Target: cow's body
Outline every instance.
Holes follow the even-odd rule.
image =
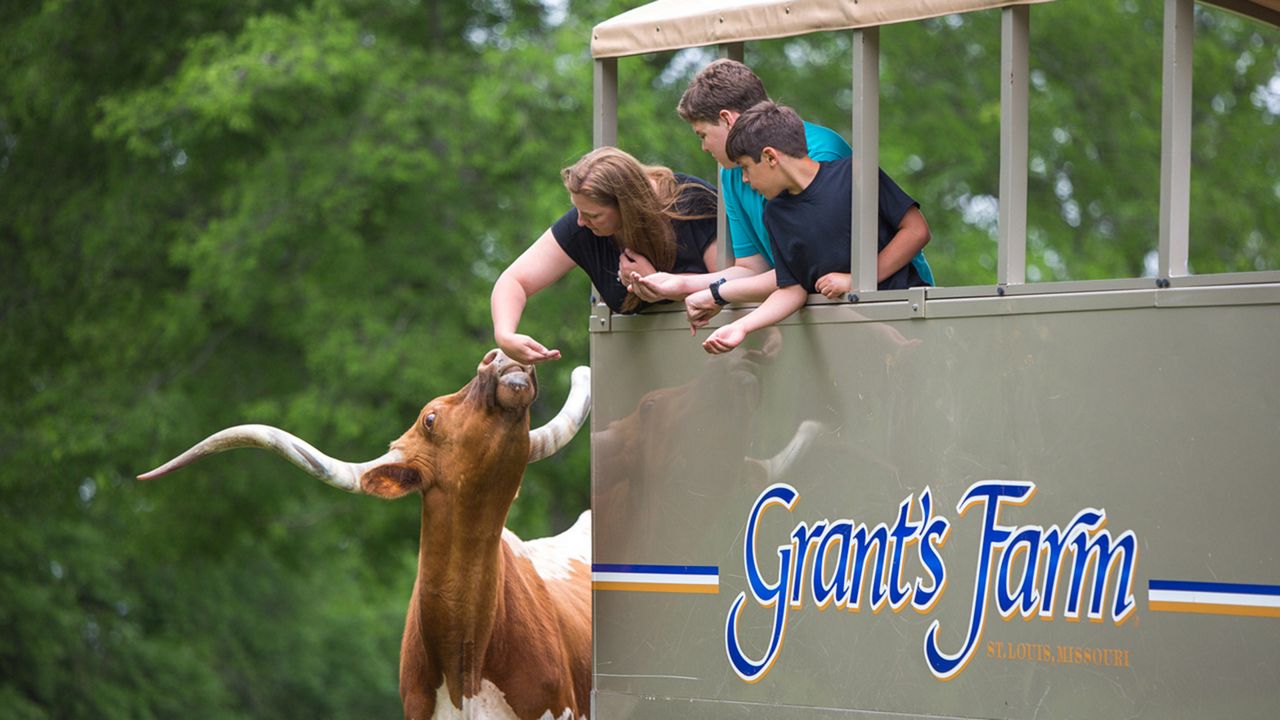
[[[166,474],[206,455],[246,446],[269,448],[315,476],[341,489],[391,499],[416,491],[422,500],[419,563],[402,641],[400,681],[406,719],[564,720],[584,718],[589,714],[591,674],[590,513],[584,513],[570,530],[553,538],[524,542],[503,527],[528,463],[555,452],[568,441],[584,421],[589,405],[589,370],[575,369],[571,394],[560,414],[545,426],[530,433],[528,408],[537,393],[534,371],[492,350],[478,366],[476,378],[458,392],[432,400],[422,409],[416,422],[378,459],[357,465],[334,460],[289,433],[265,426],[238,426],[217,433],[141,479]]]
[[[441,587],[466,585],[461,578],[429,585],[420,574],[415,585],[402,644],[401,689],[407,718],[569,719],[587,716],[591,683],[590,512],[584,513],[573,527],[558,536],[525,542],[505,529],[492,552],[496,589],[492,617],[468,610],[490,606],[485,602],[472,603],[466,592],[453,599]]]

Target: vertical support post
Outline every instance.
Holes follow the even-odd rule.
[[[852,39],[852,101],[852,231],[850,240],[851,272],[851,295],[876,290],[878,241],[879,45],[878,27],[854,29]]]
[[[1005,7],[1002,12],[1001,63],[1001,106],[999,208],[997,282],[1000,286],[1024,284],[1026,263],[1028,139],[1029,11],[1028,5]]]
[[[717,214],[717,237],[718,241],[717,260],[721,270],[732,266],[735,261],[729,229],[726,216],[723,189],[717,181],[719,198]],[[720,46],[720,57],[742,62],[744,58],[744,43],[739,42],[725,44]]]
[[[593,147],[617,146],[617,109],[618,81],[617,58],[599,58],[594,61],[593,84]],[[591,296],[591,301],[594,311],[604,318],[610,318],[610,311],[600,299],[601,295],[593,284]]]
[[[618,81],[617,58],[598,58],[594,64],[593,91],[593,146],[617,145],[617,109]]]
[[[1166,283],[1169,278],[1188,275],[1192,75],[1194,0],[1166,0],[1164,11],[1162,106],[1161,194],[1160,199],[1158,281]]]

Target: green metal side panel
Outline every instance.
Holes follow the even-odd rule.
[[[1280,381],[1280,287],[1260,285],[1010,298],[931,300],[912,311],[836,306],[806,308],[797,320],[763,333],[729,356],[708,357],[675,315],[613,319],[592,334],[596,718],[804,718],[953,717],[1274,718],[1280,705]],[[876,572],[874,544],[862,578],[819,608],[817,599],[840,573],[837,527],[884,534],[885,569]],[[760,588],[779,584],[790,565],[800,590],[786,584],[781,615],[751,588],[748,558]],[[731,661],[726,639],[733,639],[748,662],[772,662],[748,681]],[[1001,587],[1016,603],[1006,620],[997,605]],[[985,591],[976,594],[982,558],[989,560]],[[814,555],[826,539],[825,551],[814,590]],[[929,660],[930,631],[935,651],[958,664]]]

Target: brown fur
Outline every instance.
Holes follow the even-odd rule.
[[[491,354],[477,371],[477,378],[458,392],[427,403],[414,425],[392,445],[404,454],[403,464],[381,466],[365,473],[360,482],[367,493],[394,498],[416,489],[422,496],[419,565],[402,639],[400,683],[406,718],[425,719],[434,715],[438,689],[443,681],[453,706],[462,708],[463,698],[477,695],[485,678],[499,688],[520,719],[533,720],[549,711],[556,718],[568,707],[576,718],[589,712],[591,677],[590,568],[576,562],[571,582],[543,580],[528,559],[515,555],[501,538],[506,516],[521,481],[529,453],[528,406],[536,392],[536,383],[501,379],[513,362]]]

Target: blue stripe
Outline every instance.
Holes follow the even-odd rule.
[[[1168,590],[1177,591],[1231,593],[1276,596],[1280,596],[1280,586],[1274,585],[1256,585],[1232,583],[1202,582],[1173,580],[1149,580],[1149,590]]]
[[[618,564],[611,564],[597,563],[592,565],[593,572],[639,573],[656,574],[685,575],[703,575],[718,576],[718,566],[666,565]]]

